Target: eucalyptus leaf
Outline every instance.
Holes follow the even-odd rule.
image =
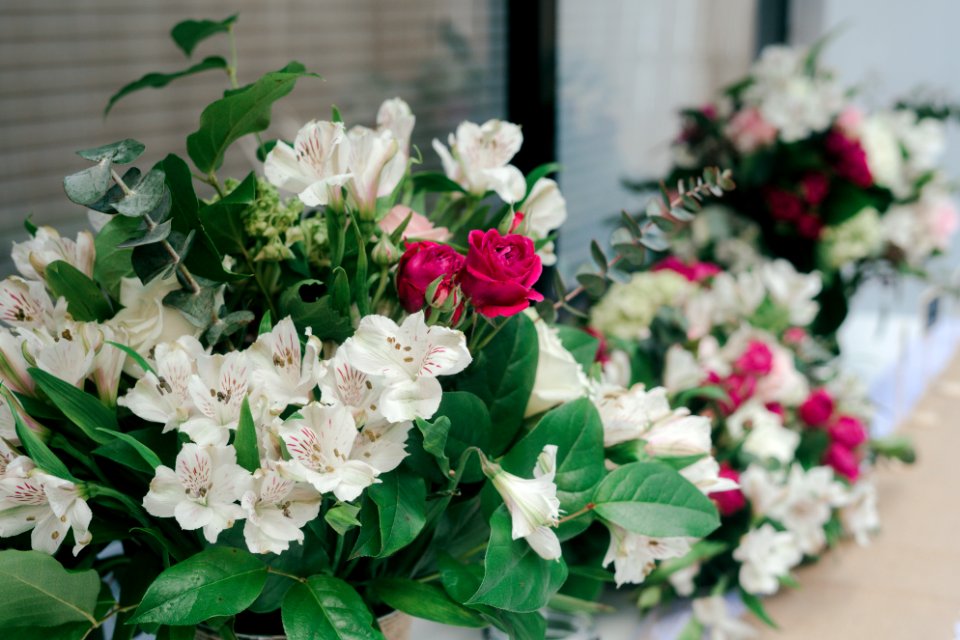
[[[127,184],[127,191],[122,199],[115,203],[114,207],[118,213],[132,217],[137,217],[153,213],[163,202],[166,190],[165,175],[162,168],[162,164],[159,163],[135,184]],[[154,221],[158,221],[159,215],[153,215]],[[163,216],[168,212],[164,211]]]
[[[106,160],[114,164],[127,164],[134,161],[142,154],[145,149],[145,145],[134,139],[125,139],[118,142],[94,148],[77,151],[77,155],[88,160],[95,162],[99,162]]]
[[[111,165],[109,159],[105,159],[92,166],[64,178],[63,184],[66,195],[72,202],[84,206],[89,206],[101,200],[107,193],[110,187],[111,179]]]
[[[155,225],[153,229],[147,231],[142,235],[117,244],[118,248],[130,248],[164,241],[170,235],[172,228],[172,220],[170,219]]]

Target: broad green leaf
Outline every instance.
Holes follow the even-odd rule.
[[[381,482],[370,486],[366,492],[377,506],[381,547],[376,557],[388,557],[413,541],[424,527],[426,520],[426,488],[423,479],[401,468],[379,477]]]
[[[272,554],[264,557],[266,564],[270,567],[282,572],[307,578],[312,575],[330,570],[330,560],[323,541],[313,534],[309,527],[305,534],[305,539],[303,543],[292,542],[288,550],[278,555]],[[261,594],[248,610],[258,613],[274,612],[281,607],[283,600],[290,588],[295,582],[287,577],[271,573],[268,577]]]
[[[24,424],[18,412],[14,411],[13,415],[15,423],[15,432],[27,454],[31,458],[38,468],[60,478],[72,481],[76,481],[65,465],[36,434]],[[8,392],[4,387],[4,392]]]
[[[199,219],[214,245],[221,254],[242,254],[246,249],[246,233],[243,221],[243,214],[256,199],[256,175],[251,171],[243,181],[221,199],[209,205],[199,208]]]
[[[39,387],[64,414],[70,420],[79,427],[90,439],[99,444],[105,444],[110,438],[98,431],[101,427],[117,432],[118,428],[115,413],[102,404],[97,398],[47,372],[37,368],[30,368],[28,371]]]
[[[162,88],[174,80],[212,69],[224,69],[228,66],[226,60],[219,56],[211,56],[188,68],[176,72],[166,73],[155,72],[146,74],[141,78],[126,85],[111,96],[104,111],[104,115],[108,114],[116,102],[127,95],[146,88]]]
[[[49,631],[36,628],[58,627],[70,623],[81,623],[88,629],[95,622],[94,613],[101,587],[100,579],[96,571],[90,570],[71,572],[64,569],[56,559],[49,555],[38,551],[22,551],[9,549],[0,551],[0,627],[7,629],[18,627],[34,628],[34,637],[57,638],[73,636],[51,635]]]
[[[241,136],[265,130],[270,124],[271,110],[273,103],[291,92],[297,80],[305,76],[316,76],[307,72],[300,62],[292,62],[279,71],[267,73],[250,86],[232,93],[206,107],[201,114],[199,129],[187,137],[187,151],[194,163],[202,173],[211,173],[221,166],[226,149]]]
[[[496,429],[492,434],[489,453],[496,455],[504,451],[514,439],[520,428],[536,375],[539,354],[536,330],[531,320],[525,314],[519,314],[509,320],[496,336],[475,358],[473,362],[461,376],[459,386],[460,390],[472,392],[488,406],[492,424],[496,425]]]
[[[203,20],[189,20],[183,21],[174,26],[171,32],[171,37],[179,48],[189,57],[200,42],[216,34],[229,32],[232,24],[236,22],[239,14],[234,14],[221,21]]]
[[[484,578],[478,589],[466,604],[483,604],[514,612],[533,612],[545,607],[551,596],[557,592],[567,578],[567,568],[563,560],[546,560],[537,555],[525,539],[512,540],[512,520],[506,506],[500,506],[491,518],[491,534],[484,562]]]
[[[110,187],[111,180],[110,161],[105,158],[96,164],[81,171],[65,177],[63,183],[65,193],[72,202],[84,206],[89,206],[101,200],[107,193]]]
[[[131,435],[122,432],[104,428],[99,428],[98,431],[103,433],[114,439],[121,440],[130,446],[149,466],[153,470],[162,465],[162,462],[156,454],[145,445]]]
[[[412,176],[412,182],[415,190],[419,190],[431,192],[451,192],[466,193],[465,189],[442,173],[438,172],[418,172]]]
[[[124,139],[124,140],[99,147],[77,151],[77,155],[94,162],[99,162],[106,160],[113,164],[127,164],[134,161],[142,154],[145,149],[145,145],[134,139]]]
[[[449,460],[459,461],[465,450],[471,447],[477,447],[485,451],[490,449],[495,434],[491,418],[483,401],[475,395],[464,391],[443,393],[439,407],[434,417],[436,422],[445,417],[451,422],[446,438],[445,451]],[[461,474],[461,482],[476,482],[482,480],[483,476],[478,459],[473,455],[463,470],[457,469]]]
[[[309,578],[306,583],[296,583],[289,590],[283,601],[281,612],[284,630],[289,640],[383,640],[383,636],[373,625],[373,616],[360,596],[349,584],[335,577],[324,575],[316,575]]]
[[[260,469],[260,454],[257,439],[256,426],[252,415],[247,397],[245,396],[242,402],[238,425],[233,443],[237,454],[237,464],[244,468],[252,473]]]
[[[96,236],[94,242],[96,253],[93,276],[95,281],[101,284],[115,298],[119,299],[119,285],[122,278],[134,275],[131,259],[133,253],[131,249],[120,249],[119,245],[133,236],[140,224],[139,220],[122,216],[114,216],[99,232]]]
[[[563,347],[569,352],[585,371],[589,371],[596,360],[597,351],[599,346],[599,340],[593,336],[580,329],[561,325],[558,329],[558,334]]]
[[[66,299],[69,311],[73,319],[86,322],[95,321],[103,321],[113,316],[113,312],[109,303],[97,284],[86,275],[64,260],[56,260],[48,265],[44,274],[47,285],[55,297],[62,297]]]
[[[280,317],[289,315],[301,332],[307,328],[312,328],[313,334],[322,340],[330,340],[342,342],[352,335],[354,329],[350,318],[337,312],[332,302],[332,297],[326,293],[326,287],[319,280],[304,280],[293,285],[281,294],[279,301]]]
[[[478,613],[456,602],[442,589],[437,586],[407,579],[397,578],[383,578],[376,581],[373,586],[376,593],[388,606],[415,617],[453,626],[481,628],[488,624]]]
[[[597,411],[590,399],[582,398],[562,405],[546,413],[532,430],[513,446],[501,462],[504,469],[522,477],[530,477],[538,457],[546,445],[557,445],[557,468],[555,480],[558,489],[557,494],[564,512],[573,513],[583,508],[590,500],[599,482],[604,478],[605,472],[603,449],[603,424]],[[567,522],[558,534],[564,538],[581,531],[587,527],[593,517],[588,514]]]
[[[164,571],[149,587],[132,620],[137,623],[158,623],[170,625],[195,625],[212,617],[233,615],[245,610],[256,600],[264,585],[268,571],[261,560],[241,548],[211,547]]]
[[[415,423],[423,437],[423,450],[434,457],[444,475],[448,474],[450,470],[449,459],[445,452],[446,445],[451,426],[451,421],[447,416],[441,415],[432,422],[417,418]]]
[[[324,515],[324,520],[341,536],[345,535],[350,529],[361,525],[357,517],[361,507],[346,503],[334,507],[328,510]]]
[[[656,537],[671,537],[680,536],[701,538],[706,536],[719,526],[719,518],[714,504],[691,483],[669,466],[660,462],[638,462],[622,466],[610,473],[599,485],[594,495],[595,514],[634,533]]]

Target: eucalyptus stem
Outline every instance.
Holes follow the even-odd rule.
[[[182,258],[173,246],[165,239],[160,242],[165,250],[171,257],[178,271],[195,296],[200,293],[201,288],[186,266],[182,262]],[[117,173],[115,169],[111,168],[111,174],[114,181],[121,189],[126,197],[131,195],[135,192],[126,185],[121,176]],[[146,224],[149,231],[153,231],[157,226],[157,224],[149,215],[145,213],[141,216]]]

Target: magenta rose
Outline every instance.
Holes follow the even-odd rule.
[[[399,260],[396,285],[401,304],[406,311],[413,313],[423,308],[426,303],[425,296],[427,289],[432,282],[442,277],[443,281],[438,289],[438,296],[441,291],[448,295],[455,286],[455,279],[464,265],[465,258],[451,247],[428,241],[423,241],[408,244],[405,252]]]
[[[707,262],[700,262],[686,263],[675,256],[669,256],[659,261],[652,266],[651,270],[657,272],[666,270],[675,272],[692,282],[700,282],[721,272],[720,266]]]
[[[841,415],[828,427],[828,431],[831,441],[852,449],[862,444],[866,441],[867,437],[866,429],[860,420],[855,417],[847,415]]]
[[[763,376],[768,374],[772,371],[773,365],[773,354],[770,348],[766,344],[761,341],[755,340],[751,340],[742,354],[736,361],[734,366],[737,371],[745,375],[756,376]]]
[[[833,468],[836,473],[849,479],[851,482],[856,481],[860,473],[860,462],[855,452],[844,446],[838,443],[833,443],[828,448],[823,457],[823,463]]]
[[[530,303],[543,300],[543,296],[532,288],[541,275],[542,265],[532,240],[528,237],[516,234],[501,235],[495,228],[487,231],[474,230],[469,233],[469,247],[465,263],[460,273],[461,289],[479,313],[487,317],[512,316],[529,307]]]
[[[731,490],[711,493],[709,496],[715,503],[720,514],[724,516],[730,516],[742,510],[746,505],[746,500],[740,488]],[[718,474],[719,477],[726,478],[739,482],[740,474],[734,469],[727,464],[723,463]]]
[[[798,409],[798,416],[807,424],[814,427],[824,426],[827,423],[834,411],[834,401],[831,395],[826,390],[821,388],[811,392],[807,398]]]

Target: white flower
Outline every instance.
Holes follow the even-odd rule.
[[[384,379],[384,388],[380,401],[380,412],[389,422],[401,422],[419,417],[430,419],[439,406],[442,390],[436,376],[456,374],[466,368],[472,360],[462,332],[438,326],[427,327],[422,310],[407,317],[400,326],[387,317],[375,315],[364,316],[354,335],[340,346],[351,366],[364,373]]]
[[[804,326],[813,321],[819,310],[819,303],[815,300],[822,287],[821,275],[816,272],[808,274],[799,273],[789,261],[778,259],[763,264],[759,269],[761,279],[772,301],[777,305],[787,310],[790,322],[795,325]]]
[[[407,455],[405,444],[413,423],[407,421],[398,423],[391,423],[367,424],[356,437],[351,454],[352,459],[360,460],[372,466],[381,474],[391,471],[398,467]]]
[[[206,357],[202,345],[194,337],[186,336],[173,343],[161,343],[155,347],[155,372],[146,372],[118,403],[129,408],[134,414],[145,420],[164,424],[164,432],[177,428],[189,418],[194,407],[189,391],[189,382],[195,371],[195,363],[200,359]]]
[[[27,349],[31,352],[37,367],[75,386],[81,387],[92,370],[97,351],[102,345],[103,336],[98,332],[85,332],[81,324],[70,323],[53,336],[37,331],[22,334],[27,338]],[[89,342],[90,338],[97,342]]]
[[[163,305],[164,296],[180,288],[175,275],[168,278],[156,278],[144,286],[138,278],[122,278],[120,286],[120,303],[124,306],[108,323],[113,329],[126,331],[127,345],[142,355],[147,356],[153,347],[162,342],[172,342],[183,336],[198,336],[201,330],[191,324],[180,310]],[[130,360],[124,370],[129,374],[134,375],[139,371]]]
[[[694,618],[709,630],[709,640],[747,640],[757,637],[757,633],[749,624],[730,614],[723,596],[715,595],[710,597],[694,599],[692,605]]]
[[[608,362],[602,363],[602,383],[609,385],[624,387],[630,384],[632,377],[632,366],[629,355],[625,351],[618,349],[610,349]]]
[[[283,189],[296,192],[301,201],[308,206],[330,205],[338,207],[342,204],[341,187],[347,183],[351,177],[349,170],[349,144],[346,140],[346,132],[343,124],[324,121],[310,121],[297,132],[293,147],[280,140],[267,156],[264,166],[264,175],[270,183]]]
[[[37,227],[35,236],[30,240],[13,244],[11,256],[19,272],[26,278],[32,280],[44,280],[45,270],[50,263],[60,260],[65,261],[86,275],[92,277],[95,257],[94,241],[91,232],[83,231],[78,234],[76,241],[61,237],[56,229],[48,226]]]
[[[533,320],[537,335],[539,350],[539,356],[534,384],[525,412],[525,417],[533,416],[565,402],[584,396],[588,390],[589,382],[581,366],[563,346],[556,328],[550,326],[533,311],[527,310],[527,315]]]
[[[644,338],[649,334],[649,327],[660,308],[672,306],[678,307],[683,305],[688,297],[696,291],[697,287],[682,276],[672,271],[665,270],[654,272],[640,272],[633,274],[628,282],[615,282],[604,297],[592,308],[590,325],[607,335],[628,339]]]
[[[838,225],[825,227],[823,234],[823,240],[826,253],[826,258],[830,266],[838,268],[850,263],[875,255],[881,250],[884,239],[880,213],[876,208],[867,206],[863,208],[854,216]]]
[[[908,264],[918,266],[936,252],[947,250],[958,225],[958,213],[952,198],[938,186],[925,189],[919,200],[909,204],[892,206],[881,219],[880,232],[885,240],[903,253]]]
[[[706,371],[699,364],[696,356],[681,345],[673,344],[668,348],[665,358],[663,380],[665,388],[672,392],[695,388],[706,378]]]
[[[690,552],[692,539],[683,537],[654,538],[634,533],[614,524],[607,524],[611,540],[601,566],[607,567],[612,561],[615,569],[615,580],[618,588],[626,583],[640,584],[655,567],[655,561],[681,557]]]
[[[700,574],[701,563],[696,562],[688,566],[675,571],[668,576],[668,581],[675,591],[682,597],[690,597],[695,590],[695,578]]]
[[[271,331],[260,335],[255,342],[246,352],[250,366],[253,395],[261,399],[273,414],[279,414],[291,404],[304,405],[310,400],[311,391],[316,384],[316,370],[318,366],[318,349],[316,341],[308,341],[305,351],[301,356],[300,340],[292,319],[288,316],[276,324]]]
[[[350,364],[342,349],[338,349],[333,358],[320,363],[318,376],[322,403],[327,404],[341,404],[350,409],[357,424],[361,425],[378,422],[383,419],[379,409],[380,396],[382,391],[382,384],[378,377],[366,375]]]
[[[389,130],[398,142],[400,151],[405,157],[409,155],[410,140],[416,119],[407,103],[399,98],[392,98],[383,102],[378,111],[376,121],[379,130]]]
[[[726,428],[731,437],[738,439],[747,434],[743,446],[743,451],[763,460],[773,459],[785,464],[793,460],[795,452],[800,440],[799,434],[785,427],[780,416],[770,411],[757,401],[751,399],[736,410],[726,421]]]
[[[318,516],[322,499],[321,495],[308,485],[282,478],[275,470],[261,469],[254,474],[254,488],[243,495],[241,505],[245,513],[244,536],[248,549],[254,553],[281,553],[287,550],[291,541],[303,543],[304,535],[301,528]]]
[[[398,142],[390,130],[375,131],[364,127],[354,127],[347,133],[349,170],[351,177],[346,186],[353,203],[361,213],[371,220],[375,214],[378,198],[391,194],[399,183],[406,171],[407,161],[406,155],[401,153]]]
[[[24,355],[27,339],[24,334],[19,332],[15,333],[7,328],[0,327],[0,379],[3,385],[17,392],[32,396],[35,395],[35,384],[27,369],[32,365],[28,363]]]
[[[553,529],[558,525],[560,505],[555,482],[557,446],[547,444],[538,458],[533,471],[534,479],[522,478],[505,471],[498,465],[481,456],[481,462],[484,474],[490,479],[494,487],[503,499],[512,518],[512,536],[514,540],[525,538],[535,552],[543,558],[549,560],[559,560],[561,556],[560,542]]]
[[[202,529],[207,542],[215,543],[220,532],[233,526],[235,520],[244,518],[243,509],[236,502],[251,488],[252,476],[236,463],[236,452],[232,446],[214,446],[204,447],[188,442],[181,449],[176,459],[176,471],[163,465],[157,468],[148,493],[143,500],[143,505],[147,512],[156,517],[175,517],[180,527],[185,530]]]
[[[522,173],[512,165],[508,164],[521,147],[524,138],[518,125],[498,120],[490,120],[481,125],[465,121],[459,125],[455,135],[451,134],[448,139],[449,149],[434,138],[433,147],[440,157],[447,177],[461,185],[468,192],[481,196],[489,191],[495,191],[504,202],[511,204],[521,200],[526,192],[526,184]]]
[[[739,581],[742,587],[749,593],[759,595],[772,595],[779,590],[779,578],[788,574],[790,569],[801,562],[803,555],[792,533],[777,531],[769,522],[743,536],[733,554],[734,559],[740,562]]]
[[[36,281],[29,281],[16,276],[12,276],[0,281],[0,320],[11,326],[29,328],[41,328],[54,329],[65,322],[66,314],[66,300],[62,298],[58,299],[56,306],[52,303],[43,283]]]
[[[853,485],[844,497],[840,512],[840,517],[845,531],[854,538],[859,545],[864,546],[868,545],[870,541],[870,534],[878,530],[880,526],[879,515],[877,511],[877,491],[873,483],[862,480]]]
[[[204,445],[226,445],[229,438],[229,432],[237,427],[243,400],[249,389],[249,362],[245,353],[233,351],[226,354],[203,355],[196,361],[196,373],[192,375],[188,383],[188,391],[194,407],[191,417],[181,424],[180,429],[196,443]]]
[[[363,490],[375,482],[381,470],[364,460],[356,459],[354,449],[358,434],[356,425],[350,412],[341,405],[327,406],[311,402],[299,412],[300,416],[287,419],[279,429],[279,433],[291,457],[289,461],[278,463],[278,468],[284,477],[310,483],[319,493],[333,493],[338,500],[349,502],[360,496]]]
[[[737,489],[740,485],[732,479],[719,476],[720,466],[716,459],[710,456],[704,456],[695,462],[679,470],[679,473],[705,495]]]
[[[566,202],[561,193],[556,182],[548,178],[540,178],[533,186],[529,194],[521,205],[524,216],[521,228],[534,240],[540,240],[548,237],[551,232],[559,228],[567,218]],[[556,263],[556,256],[553,251],[553,241],[542,247],[538,253],[544,266],[549,266]]]
[[[599,398],[596,403],[604,426],[604,446],[640,439],[645,440],[645,448],[651,456],[684,456],[708,453],[711,447],[709,420],[700,416],[692,416],[684,409],[671,410],[665,388],[659,387],[646,391],[641,383],[629,389],[610,389]]]
[[[41,472],[29,458],[20,456],[5,464],[0,479],[0,537],[9,537],[32,530],[30,548],[53,555],[58,550],[65,538],[67,531],[72,529],[74,540],[73,554],[77,555],[92,539],[88,529],[93,515],[78,486],[71,482]]]

